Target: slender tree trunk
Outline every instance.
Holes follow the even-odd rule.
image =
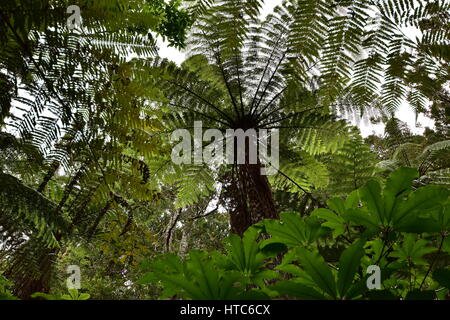
[[[182,237],[179,246],[179,255],[184,258],[186,255],[188,251],[192,225],[192,220],[186,219],[183,224],[182,233]]]
[[[164,232],[164,248],[165,252],[170,252],[172,251],[173,241],[173,235],[176,225],[178,222],[180,218],[182,211],[182,209],[178,209],[170,218],[170,220]]]

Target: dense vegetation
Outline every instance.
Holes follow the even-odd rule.
[[[450,275],[450,46],[450,2],[446,0],[284,0],[266,17],[261,16],[264,0],[77,0],[83,22],[73,30],[67,26],[69,0],[1,0],[0,15],[0,299],[287,299],[450,299]],[[174,162],[172,134],[181,128],[195,136],[197,121],[202,121],[203,128],[223,133],[230,129],[279,131],[279,164],[271,163],[274,175],[261,175],[269,161],[259,154],[254,162],[245,150],[242,163]],[[412,113],[433,119],[434,126],[417,135],[394,115],[406,103]],[[158,38],[188,54],[182,65],[159,57]],[[363,138],[351,119],[385,124],[384,134]],[[75,265],[81,269],[81,289],[67,289],[67,267]],[[371,265],[381,268],[380,289],[368,288]]]

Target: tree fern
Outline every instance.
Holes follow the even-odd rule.
[[[368,145],[364,143],[358,131],[353,129],[351,139],[342,146],[337,153],[332,156],[327,163],[328,170],[330,171],[330,185],[325,189],[333,195],[338,196],[351,193],[350,192],[359,188],[372,178],[375,172],[376,156],[370,149]]]

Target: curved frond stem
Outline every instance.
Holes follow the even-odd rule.
[[[270,108],[270,107],[279,97],[281,95],[289,88],[287,86],[284,88],[278,93],[273,98],[258,114],[257,112],[257,117],[260,117],[266,110]],[[313,68],[319,63],[319,59],[318,59],[304,72],[306,73],[310,71]],[[284,108],[284,106],[282,107],[280,107],[274,110],[269,113],[269,116],[275,113]]]
[[[285,51],[282,56],[276,67],[271,76],[258,102],[254,109],[254,113],[258,109],[260,105],[270,86],[275,76],[276,75],[277,75],[279,69],[283,62],[285,57],[286,57],[287,52]]]
[[[238,54],[239,53],[235,52],[235,63],[237,76],[239,93],[240,98],[241,110],[243,116],[245,114],[245,110],[244,106],[242,90],[242,85],[241,81],[239,64],[238,59]],[[236,49],[235,51],[237,51]]]
[[[301,186],[293,179],[286,174],[281,170],[280,169],[275,167],[272,165],[273,168],[282,176],[293,184],[312,199],[323,205],[323,202],[312,195],[312,193],[308,191]]]
[[[237,116],[240,117],[240,115],[236,100],[231,90],[231,87],[227,77],[225,71],[221,57],[221,55],[219,51],[214,50],[214,46],[209,40],[207,36],[204,31],[202,31],[204,38],[209,44],[215,58],[217,64],[221,73],[222,77],[228,92],[228,94],[231,100]]]
[[[219,114],[223,116],[230,121],[233,122],[233,119],[227,114],[211,102],[206,99],[197,93],[186,87],[173,81],[167,80],[166,81],[182,89],[187,92],[188,92],[211,107]]]
[[[274,120],[268,123],[263,124],[265,125],[269,125],[281,122],[282,121],[289,119],[298,115],[306,113],[312,111],[324,108],[322,105],[321,107],[317,107],[311,108],[297,112],[295,112],[279,119]],[[268,118],[272,114],[275,112],[271,112],[271,113],[260,119],[259,121],[262,121]],[[280,111],[279,109],[278,111]]]
[[[280,37],[275,44],[275,45],[267,62],[263,71],[263,73],[259,82],[257,88],[255,92],[254,98],[252,100],[250,111],[250,112],[252,115],[254,111],[253,108],[254,106],[259,92],[265,77],[267,71],[274,55],[278,45],[281,39],[281,37]]]
[[[183,108],[200,115],[206,118],[207,119],[220,123],[226,126],[230,126],[231,125],[229,122],[225,122],[223,121],[208,115],[193,108],[192,108],[182,105],[171,103],[169,101],[169,105],[174,107],[177,108]]]
[[[273,127],[260,126],[259,129],[268,129],[266,130],[275,129],[306,129],[323,130],[327,130],[327,129],[320,127],[302,126],[271,126]]]
[[[271,100],[259,113],[255,113],[257,116],[258,117],[262,114],[268,109],[269,109],[272,104],[288,89],[287,85],[286,87],[279,91]],[[256,110],[257,109],[253,110],[256,111]]]

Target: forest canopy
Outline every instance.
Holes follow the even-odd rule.
[[[450,300],[450,0],[282,0],[266,15],[268,0],[55,0],[1,0],[0,15],[0,299],[97,300],[126,299],[247,300],[402,299]],[[405,104],[411,114],[428,118],[433,125],[417,130],[398,118],[398,112]],[[181,65],[162,55],[162,44],[186,54]],[[360,129],[368,124],[382,124],[385,132],[363,136]]]

